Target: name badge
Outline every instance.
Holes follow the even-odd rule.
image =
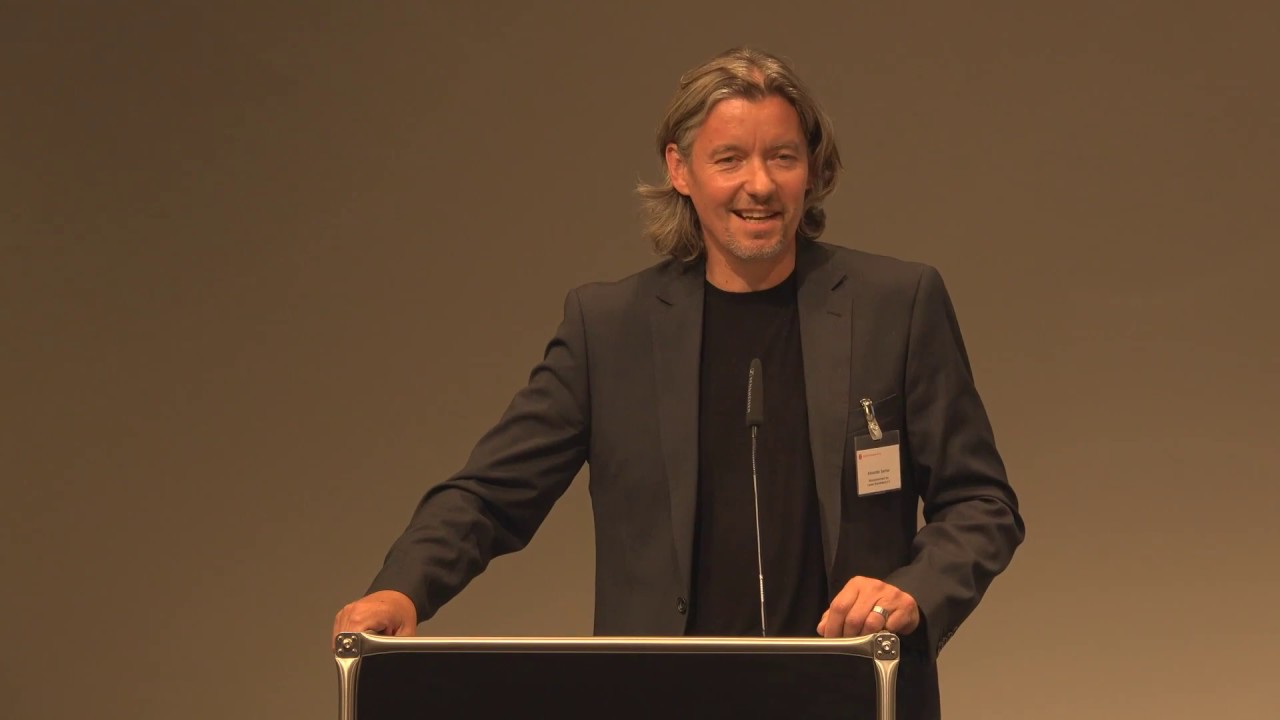
[[[874,439],[870,436],[858,436],[854,438],[854,449],[857,486],[858,496],[872,495],[901,489],[900,456],[899,432],[895,430],[883,433],[880,439]]]

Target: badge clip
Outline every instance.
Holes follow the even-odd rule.
[[[873,441],[879,441],[883,438],[883,434],[879,424],[875,416],[874,405],[872,401],[868,398],[862,398],[860,402],[866,418],[867,428]]]

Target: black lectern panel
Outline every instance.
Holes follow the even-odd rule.
[[[623,720],[661,718],[831,718],[875,720],[876,683],[872,664],[865,657],[804,654],[678,654],[572,653],[534,654],[480,652],[463,654],[423,653],[390,653],[363,658],[357,682],[357,720],[408,720],[412,719],[585,717]]]

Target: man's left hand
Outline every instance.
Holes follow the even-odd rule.
[[[919,624],[919,611],[915,599],[905,592],[880,580],[856,575],[834,598],[818,624],[817,631],[820,636],[829,638],[862,636],[885,630],[900,635],[910,634]],[[872,610],[878,607],[885,613]]]

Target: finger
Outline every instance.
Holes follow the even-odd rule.
[[[363,624],[361,620],[363,614],[361,606],[357,603],[351,603],[344,607],[335,618],[331,639],[336,643],[336,638],[340,633],[356,632],[360,632],[364,631]]]
[[[359,633],[364,632],[375,634],[387,634],[395,628],[394,619],[385,607],[367,602],[356,602],[344,609],[335,623],[335,635],[345,632]]]
[[[887,619],[880,613],[875,610],[881,606],[876,604],[871,611],[867,615],[862,628],[862,634],[867,635],[874,634],[882,631],[887,625]]]
[[[885,630],[901,635],[908,634],[916,629],[919,623],[919,609],[914,599],[911,595],[896,588],[889,586],[892,591],[881,604],[891,612],[885,623]]]
[[[857,601],[850,610],[846,618],[844,626],[844,637],[855,637],[869,633],[864,627],[871,612],[871,608],[880,602],[879,596],[867,589],[860,593]]]
[[[919,625],[919,613],[914,601],[908,597],[903,606],[893,611],[885,624],[885,630],[901,635],[911,634]]]
[[[829,613],[824,630],[824,637],[831,638],[843,637],[847,616],[857,601],[860,589],[858,583],[851,581],[833,599],[828,611]]]
[[[824,636],[825,626],[827,622],[829,614],[829,610],[824,612],[818,624],[816,629],[817,633],[820,637]]]

